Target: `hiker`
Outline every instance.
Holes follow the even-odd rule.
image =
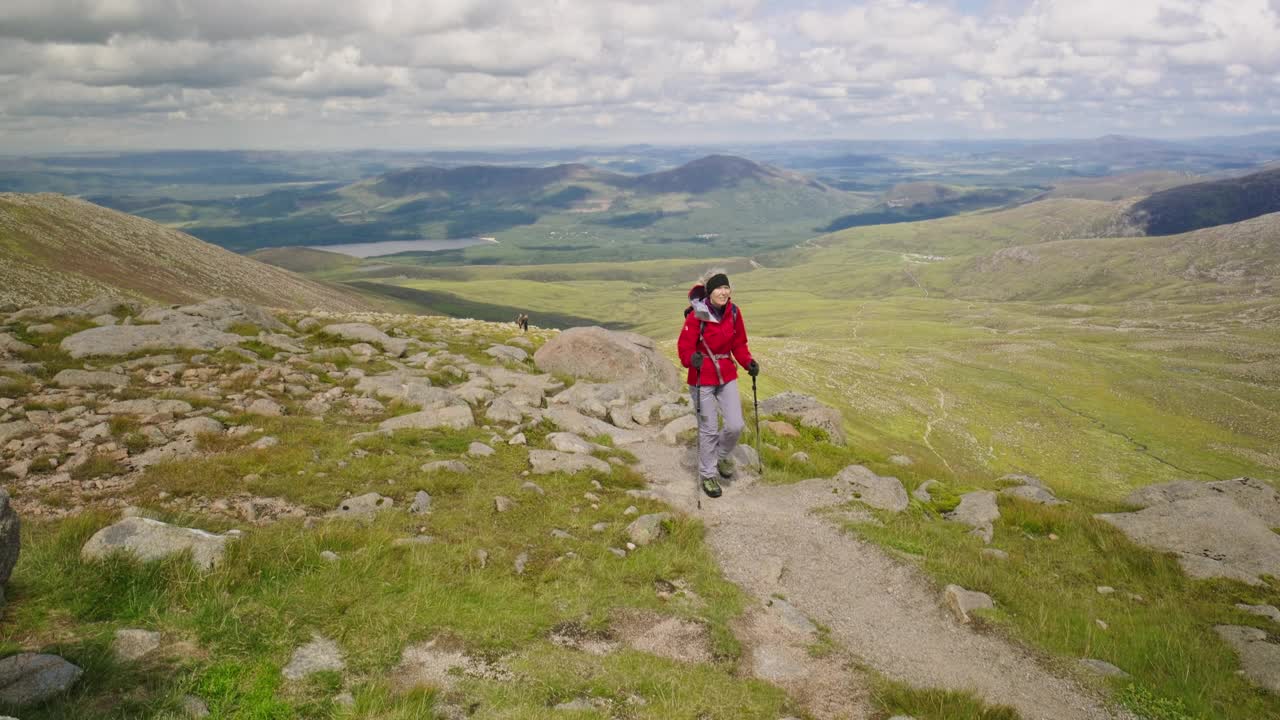
[[[687,379],[698,414],[698,470],[700,487],[710,497],[720,497],[721,491],[718,478],[732,478],[734,471],[733,462],[728,457],[737,445],[744,423],[738,388],[735,360],[754,378],[759,372],[759,364],[752,358],[741,312],[732,302],[729,280],[723,270],[713,268],[688,293],[690,304],[678,342],[678,353],[683,366],[689,368]],[[718,412],[723,419],[723,428],[719,429]]]
[[[522,332],[527,332],[529,324],[529,317],[527,313],[522,313],[519,322]]]

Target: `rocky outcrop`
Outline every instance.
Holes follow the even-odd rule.
[[[850,486],[855,498],[871,507],[894,512],[901,512],[907,508],[909,503],[908,496],[902,484],[897,478],[880,476],[862,465],[851,465],[843,469],[834,477],[836,481],[846,483]]]
[[[123,325],[92,328],[69,336],[61,341],[61,348],[76,359],[100,356],[117,356],[146,351],[176,349],[212,351],[236,346],[245,338],[202,325],[162,324],[158,325]]]
[[[1257,628],[1241,626],[1218,625],[1213,628],[1221,638],[1234,649],[1240,660],[1242,674],[1256,685],[1276,694],[1280,694],[1280,645],[1269,641],[1267,633]]]
[[[1175,554],[1185,572],[1193,578],[1227,577],[1259,585],[1264,574],[1280,578],[1280,537],[1271,528],[1280,527],[1280,495],[1267,483],[1252,478],[1239,478],[1228,481],[1206,483],[1180,482],[1147,487],[1133,493],[1128,499],[1131,504],[1147,506],[1138,512],[1101,514],[1094,516],[1115,526],[1137,543]]]
[[[190,551],[193,564],[203,570],[208,570],[220,563],[224,554],[228,535],[218,535],[197,529],[180,527],[143,517],[130,517],[103,529],[94,534],[81,549],[81,556],[87,559],[101,559],[117,552],[124,552],[132,555],[143,561],[158,560],[180,553]]]

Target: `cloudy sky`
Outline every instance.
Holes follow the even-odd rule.
[[[1160,138],[1280,129],[1280,0],[869,0],[865,2],[714,0],[4,0],[0,4],[0,152],[95,148],[241,147],[246,148],[460,147],[637,142],[673,143],[814,138],[1088,137],[1116,132]]]

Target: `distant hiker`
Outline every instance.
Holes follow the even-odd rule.
[[[529,316],[525,313],[521,313],[517,319],[517,323],[523,332],[527,332],[529,323]]]
[[[737,445],[744,423],[738,388],[735,360],[754,378],[759,372],[759,366],[750,353],[747,334],[740,310],[730,299],[731,291],[728,278],[723,270],[712,269],[689,291],[689,306],[678,342],[678,353],[683,366],[690,369],[687,378],[698,414],[698,474],[702,491],[712,498],[722,495],[718,477],[730,478],[735,470],[729,455]],[[723,419],[723,429],[718,429],[717,411]]]

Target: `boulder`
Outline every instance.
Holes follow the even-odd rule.
[[[514,424],[523,421],[524,413],[518,406],[503,398],[498,398],[493,400],[485,411],[485,415],[490,421],[495,422]]]
[[[443,460],[425,463],[419,468],[422,472],[430,474],[436,472],[451,472],[460,474],[467,473],[469,469],[465,464],[457,460]]]
[[[908,506],[909,502],[905,489],[900,481],[893,477],[882,477],[862,465],[850,465],[839,472],[834,479],[848,483],[852,488],[856,498],[865,504],[875,508],[897,512],[905,510]]]
[[[86,318],[92,316],[89,312],[81,308],[75,307],[46,305],[29,307],[18,311],[9,316],[8,322],[29,322],[35,320],[48,320],[68,318]]]
[[[360,496],[349,498],[341,502],[337,508],[331,512],[330,516],[342,518],[351,518],[365,520],[371,519],[378,513],[391,509],[395,503],[392,499],[376,493],[367,493]]]
[[[99,371],[89,371],[70,369],[60,371],[51,381],[55,386],[65,388],[110,387],[125,387],[129,385],[129,377],[123,374]]]
[[[298,355],[306,354],[307,350],[295,342],[293,338],[286,335],[263,332],[258,335],[259,342],[275,349]]]
[[[596,326],[571,328],[544,344],[534,355],[534,363],[542,372],[557,373],[598,382],[622,382],[636,389],[635,397],[666,391],[678,390],[682,385],[679,371],[660,351],[652,339],[633,333],[613,331]]]
[[[285,410],[283,406],[274,400],[267,398],[257,398],[244,409],[247,414],[268,417],[280,417],[285,414]]]
[[[492,345],[483,352],[488,355],[496,359],[522,363],[528,359],[528,353],[524,350],[520,348],[507,345]]]
[[[1240,610],[1255,615],[1268,618],[1275,622],[1280,623],[1280,609],[1272,605],[1253,605],[1238,603],[1234,606]]]
[[[528,451],[533,474],[547,474],[555,472],[562,472],[573,474],[587,470],[594,470],[607,474],[611,471],[609,463],[589,455],[557,452],[549,450],[535,450]]]
[[[12,506],[8,492],[0,487],[0,604],[4,603],[4,588],[19,557],[21,548],[20,523],[19,517]]]
[[[95,533],[82,548],[81,555],[87,559],[100,559],[116,552],[127,552],[144,561],[158,560],[190,550],[193,564],[203,570],[208,570],[220,563],[225,551],[225,546],[229,536],[215,534],[192,528],[185,528],[142,517],[128,517]]]
[[[35,349],[31,345],[21,342],[8,333],[0,332],[0,357],[4,357],[11,354],[15,354],[27,352]]]
[[[116,631],[111,647],[112,654],[118,661],[131,662],[140,658],[157,649],[161,643],[161,633],[139,629],[121,629]]]
[[[0,444],[6,443],[10,440],[24,436],[35,432],[39,429],[37,425],[27,420],[18,420],[5,423],[0,423]]]
[[[670,513],[663,512],[640,516],[626,527],[626,532],[632,543],[638,546],[646,546],[664,535],[663,522],[669,520],[673,517]]]
[[[1280,694],[1280,644],[1269,642],[1267,633],[1257,628],[1241,626],[1218,625],[1213,628],[1223,640],[1234,649],[1240,660],[1242,673],[1252,683],[1273,693]]]
[[[60,348],[76,359],[97,356],[115,356],[153,350],[170,349],[183,349],[213,351],[226,347],[236,347],[244,338],[203,325],[126,325],[91,328],[69,336],[60,342]]]
[[[161,414],[184,415],[194,410],[190,403],[180,400],[138,399],[112,402],[99,410],[100,413],[108,415],[129,414],[144,417]]]
[[[1002,496],[1013,497],[1034,503],[1049,506],[1065,505],[1065,501],[1060,500],[1044,487],[1032,485],[1021,485],[1005,488],[999,492]]]
[[[401,339],[393,338],[374,326],[364,323],[343,323],[327,325],[321,329],[320,333],[352,342],[364,342],[378,345],[392,357],[401,357],[407,349],[408,341]]]
[[[1225,577],[1261,585],[1263,575],[1280,576],[1280,537],[1271,528],[1280,526],[1277,516],[1275,490],[1260,481],[1241,478],[1233,481],[1194,484],[1174,483],[1144,489],[1129,498],[1149,505],[1144,510],[1128,513],[1100,514],[1095,517],[1115,526],[1137,543],[1175,554],[1185,572],[1193,578]]]
[[[968,525],[987,542],[991,541],[993,534],[993,522],[1000,517],[996,493],[991,491],[975,491],[963,495],[959,504],[953,511],[944,515],[946,519]]]
[[[562,430],[586,437],[601,435],[608,435],[616,445],[623,445],[644,442],[644,435],[636,431],[622,429],[601,420],[587,417],[570,408],[563,406],[554,406],[547,409],[546,418]]]
[[[825,431],[832,442],[841,445],[845,442],[843,426],[844,420],[839,411],[825,405],[812,396],[794,392],[784,392],[761,401],[759,410],[761,414],[774,415],[785,415],[797,418],[802,426],[815,428]]]
[[[955,584],[946,586],[944,590],[944,602],[959,622],[967,624],[971,621],[970,612],[979,609],[990,609],[994,607],[994,603],[988,594],[967,590]]]
[[[202,434],[222,434],[225,428],[222,423],[212,417],[200,416],[178,421],[174,426],[174,431],[188,437],[195,437]]]
[[[259,306],[239,300],[224,297],[206,300],[199,303],[178,308],[176,312],[189,316],[202,318],[221,330],[225,330],[236,324],[245,323],[253,324],[264,330],[280,332],[288,330],[287,326],[274,317],[270,312]]]
[[[1087,658],[1079,660],[1079,664],[1083,667],[1096,674],[1105,677],[1118,677],[1122,678],[1129,677],[1129,674],[1113,664],[1100,660]]]
[[[912,493],[912,497],[923,503],[928,503],[932,502],[931,488],[941,486],[940,482],[934,479],[928,479],[919,485]]]
[[[15,707],[28,707],[50,699],[69,690],[83,673],[82,669],[58,656],[49,654],[21,653],[0,660],[0,703]]]
[[[556,432],[547,435],[547,440],[555,450],[564,453],[590,454],[595,451],[606,449],[602,446],[588,442],[575,434],[564,432]]]
[[[429,409],[388,419],[379,424],[379,429],[384,430],[409,429],[431,429],[444,427],[459,430],[474,426],[475,422],[471,409],[465,405]]]
[[[408,509],[411,514],[425,514],[429,513],[431,509],[432,499],[431,495],[425,491],[420,490],[415,495],[414,499]]]
[[[663,427],[659,434],[661,441],[669,445],[676,445],[679,441],[679,436],[684,433],[690,431],[695,431],[698,426],[696,415],[685,415],[672,420]]]

